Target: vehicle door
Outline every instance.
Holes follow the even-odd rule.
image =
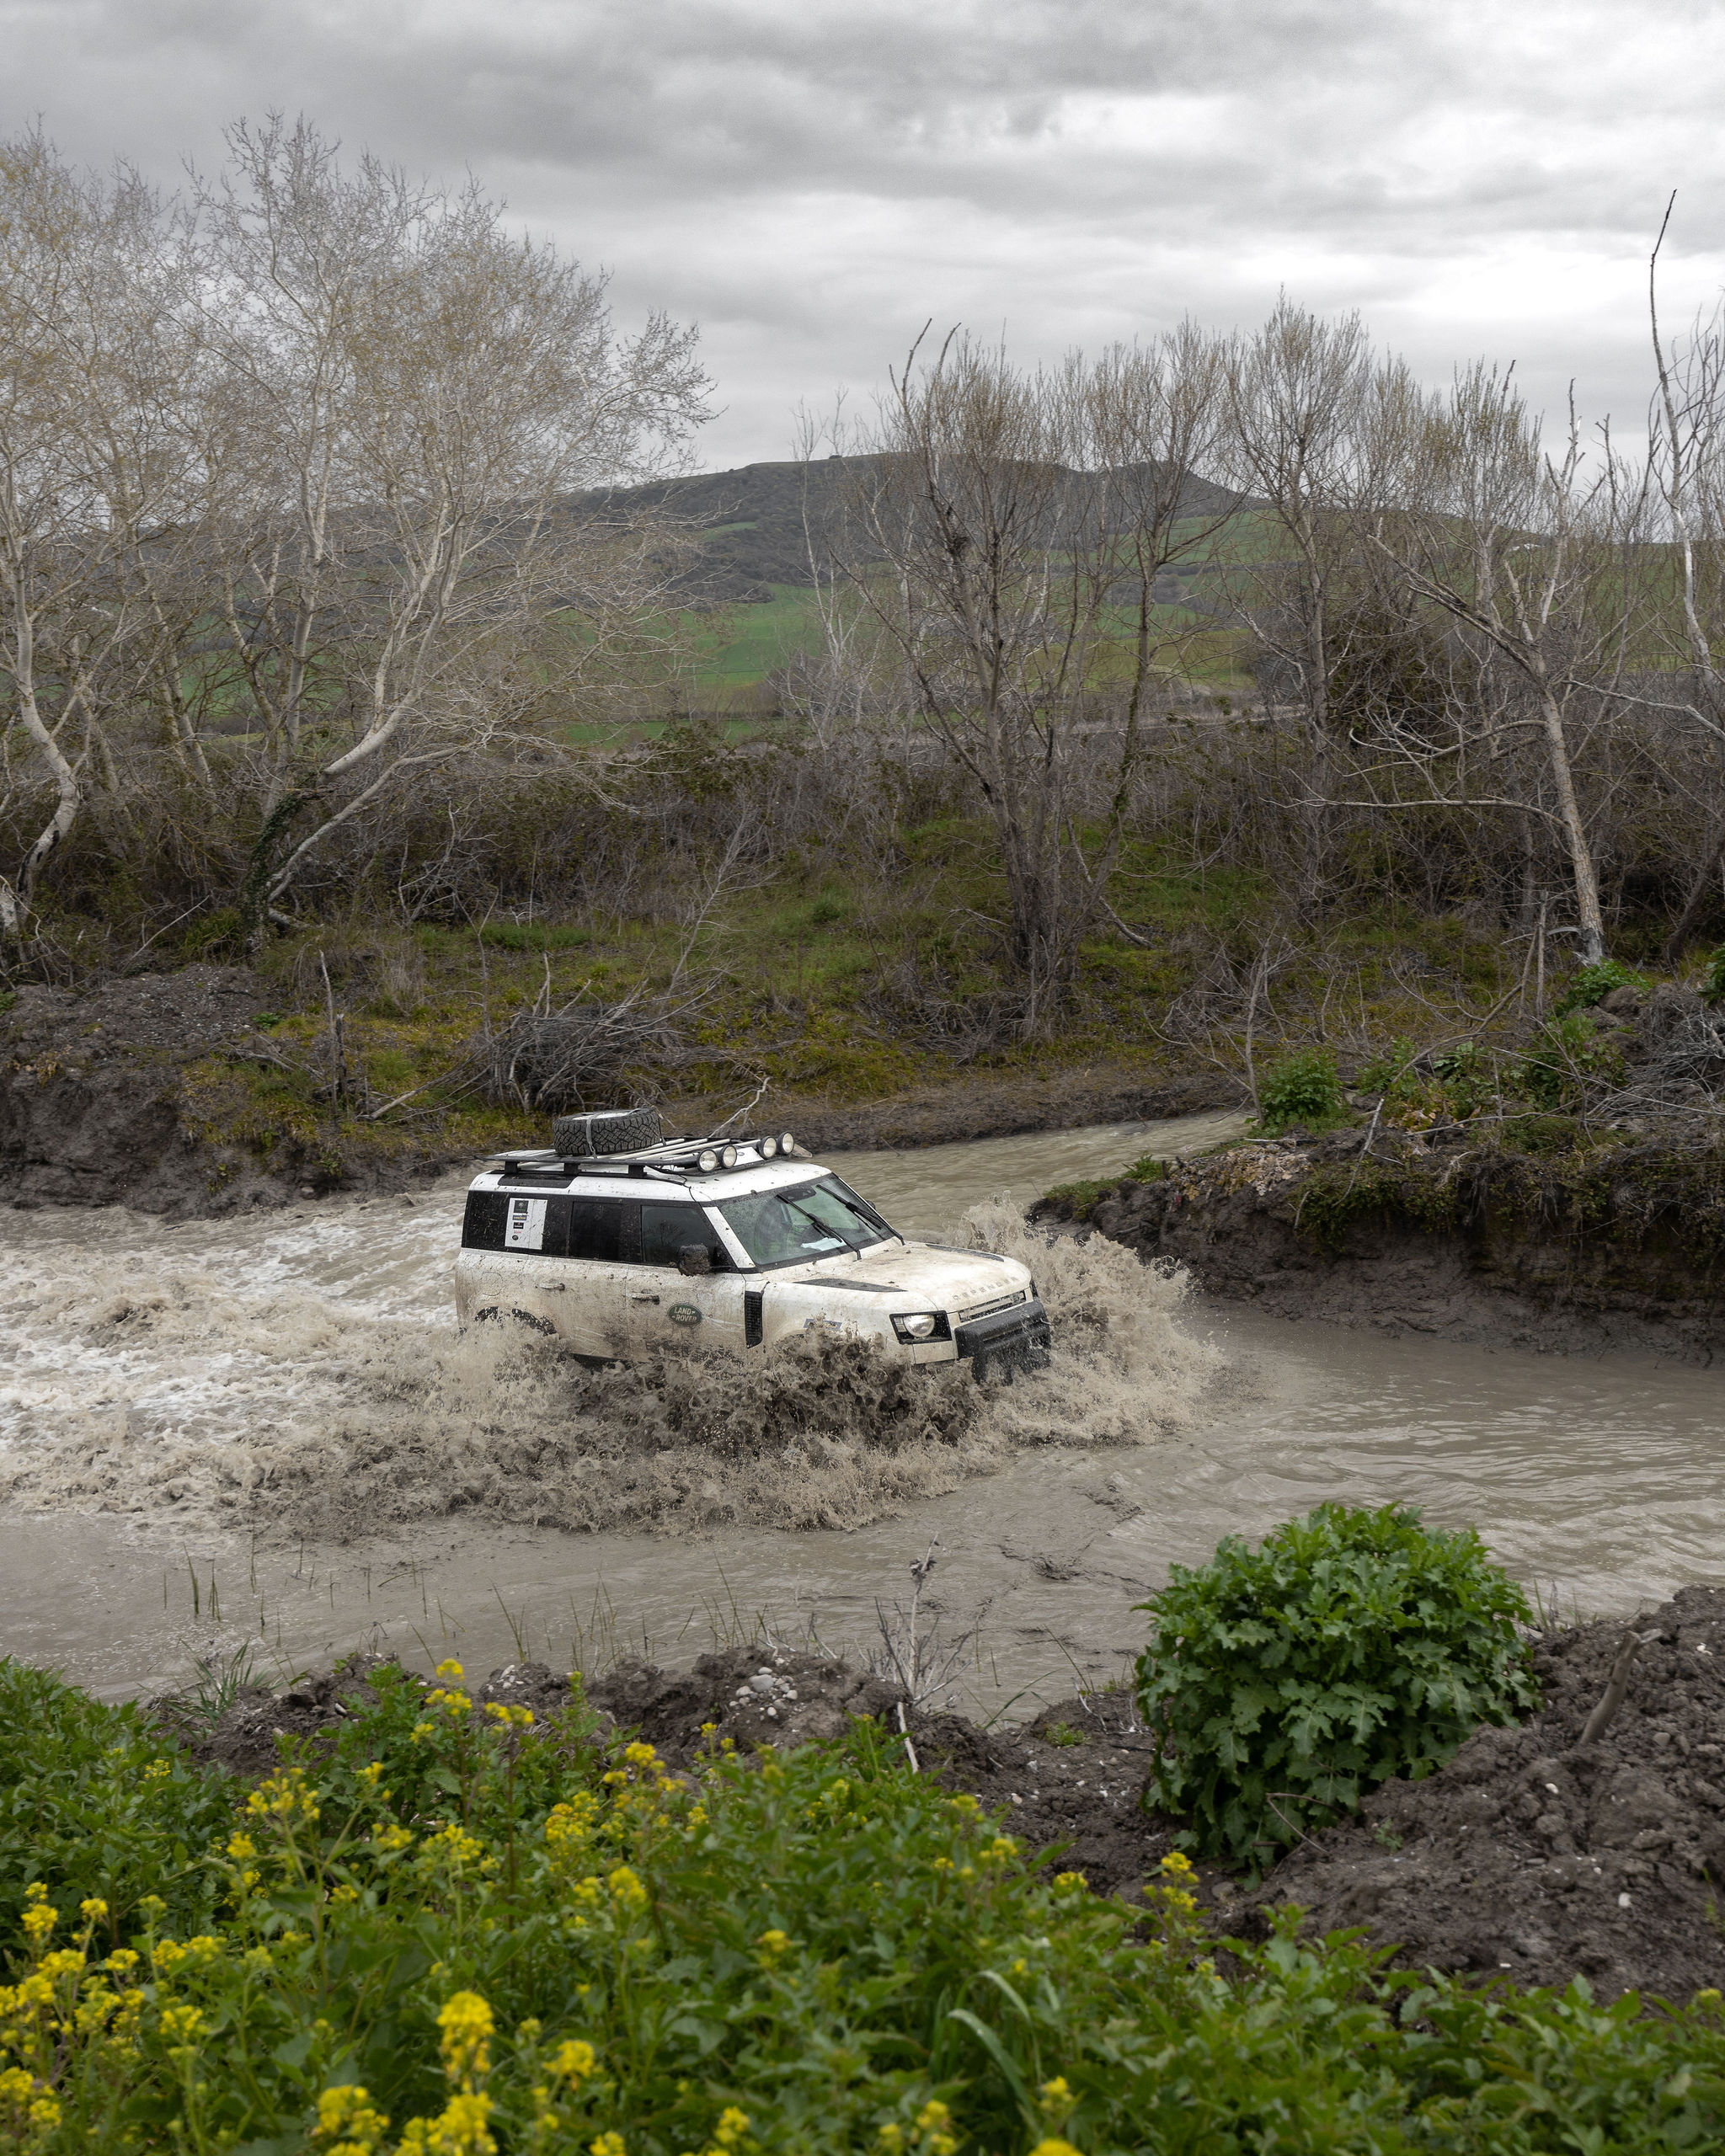
[[[462,1260],[468,1272],[467,1294],[475,1318],[524,1324],[548,1335],[558,1333],[562,1297],[554,1290],[565,1228],[562,1198],[505,1190],[469,1193],[464,1224]]]
[[[633,1271],[626,1261],[629,1206],[622,1199],[576,1196],[561,1202],[567,1211],[561,1252],[556,1262],[546,1267],[547,1300],[558,1305],[556,1322],[560,1335],[575,1353],[608,1359],[626,1358],[630,1352],[625,1289]]]
[[[642,1200],[636,1230],[636,1256],[626,1287],[628,1335],[633,1353],[646,1353],[677,1338],[741,1350],[745,1343],[744,1283],[703,1209],[689,1200]],[[691,1274],[682,1271],[680,1262],[686,1249],[704,1249],[711,1271]]]

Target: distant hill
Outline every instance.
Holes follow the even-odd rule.
[[[810,558],[811,536],[817,560],[825,561],[824,534],[835,524],[840,507],[839,486],[847,460],[834,457],[823,461],[761,462],[722,472],[681,477],[597,498],[616,505],[662,505],[702,532],[703,560],[683,581],[691,598],[716,602],[764,601],[772,597],[771,586],[809,587],[815,582]],[[1188,515],[1211,516],[1244,499],[1201,478],[1189,477],[1182,508]]]

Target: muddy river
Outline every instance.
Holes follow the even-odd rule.
[[[303,1540],[259,1497],[242,1531],[216,1523],[201,1498],[285,1432],[310,1442],[352,1414],[355,1369],[431,1358],[453,1334],[446,1283],[465,1177],[414,1199],[323,1200],[263,1217],[174,1225],[120,1211],[8,1213],[0,1262],[0,1464],[12,1491],[0,1515],[0,1646],[115,1697],[184,1680],[199,1659],[248,1647],[262,1668],[289,1675],[361,1643],[387,1646],[421,1666],[453,1652],[480,1670],[522,1654],[590,1668],[631,1651],[674,1660],[757,1634],[865,1652],[910,1597],[910,1563],[937,1545],[925,1610],[937,1620],[944,1687],[971,1710],[1012,1714],[1125,1668],[1142,1633],[1132,1604],[1230,1531],[1251,1535],[1325,1497],[1417,1502],[1434,1524],[1476,1524],[1509,1566],[1561,1613],[1628,1611],[1687,1581],[1725,1577],[1724,1396],[1717,1374],[1640,1359],[1543,1357],[1261,1320],[1234,1307],[1188,1301],[1177,1321],[1218,1351],[1203,1403],[1148,1442],[1049,1445],[848,1532],[726,1528],[697,1534],[569,1533],[459,1512]],[[1049,1184],[1204,1145],[1240,1126],[1213,1116],[826,1159],[906,1231],[957,1236],[968,1207],[1005,1195],[1021,1207]],[[157,1463],[136,1486],[112,1466],[133,1454]]]

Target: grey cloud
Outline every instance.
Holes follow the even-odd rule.
[[[1706,248],[1725,186],[1713,119],[1725,59],[1725,27],[1681,1],[1537,0],[1512,13],[1479,0],[374,0],[339,6],[324,0],[0,0],[0,27],[12,58],[0,123],[12,128],[40,111],[64,149],[100,163],[118,149],[171,179],[183,150],[210,160],[223,120],[277,104],[413,166],[451,175],[468,166],[585,259],[614,264],[618,307],[702,317],[729,412],[708,445],[714,460],[782,452],[788,404],[879,376],[926,313],[1000,327],[1026,355],[1159,328],[1184,312],[1227,324],[1256,318],[1284,283],[1314,306],[1359,306],[1435,380],[1476,348],[1519,356],[1549,403],[1574,371],[1621,413],[1640,399],[1637,270],[1671,178],[1685,186],[1673,259],[1673,300],[1703,297],[1719,270]]]

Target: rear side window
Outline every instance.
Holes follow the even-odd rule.
[[[569,1257],[609,1262],[617,1262],[622,1254],[622,1203],[616,1200],[575,1198],[569,1202],[567,1252]]]
[[[725,1268],[729,1262],[718,1235],[701,1208],[692,1204],[643,1203],[640,1209],[640,1262],[648,1265],[676,1267],[683,1248],[696,1245],[706,1250],[715,1270]]]
[[[505,1193],[494,1191],[470,1191],[467,1196],[462,1235],[463,1247],[483,1250],[504,1249],[509,1199]]]

